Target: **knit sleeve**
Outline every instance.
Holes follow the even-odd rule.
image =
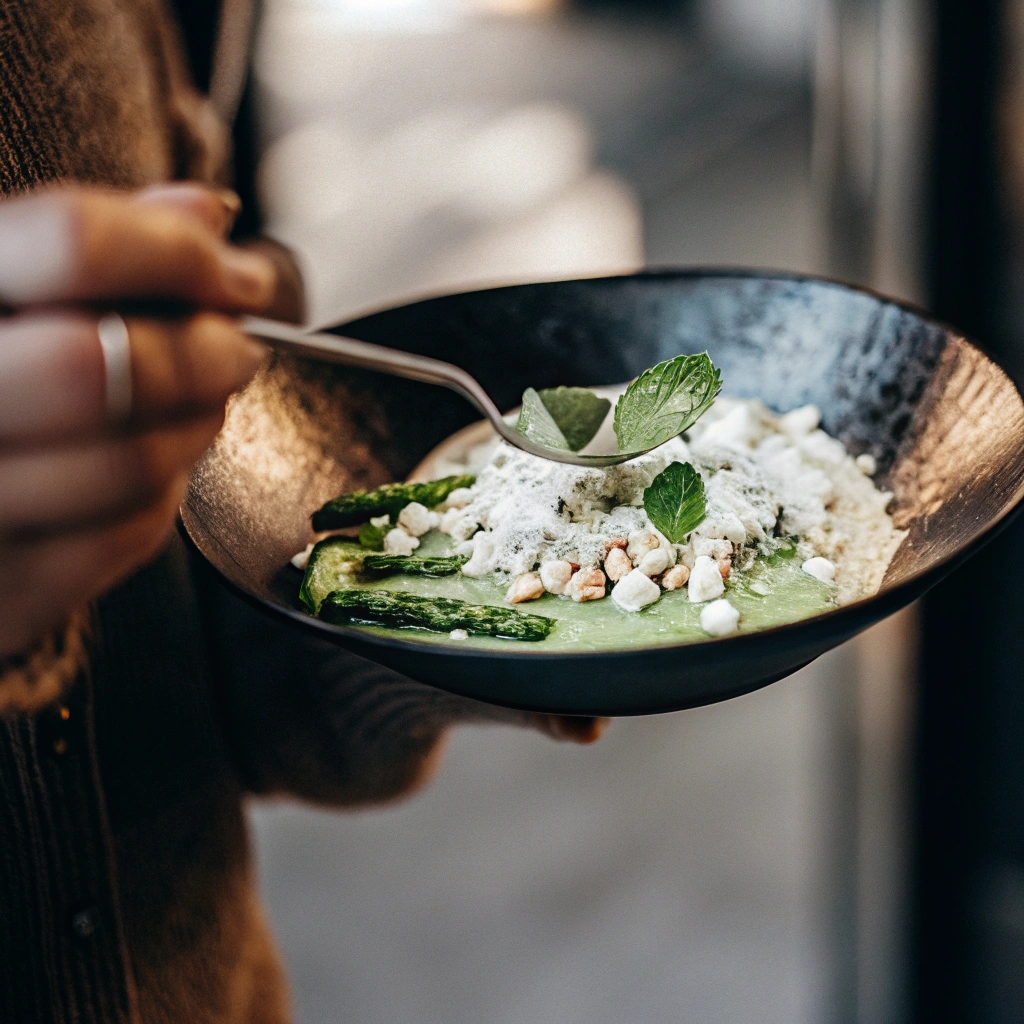
[[[0,716],[35,712],[57,700],[74,681],[86,665],[85,639],[89,618],[85,610],[73,615],[63,628],[44,638],[27,651],[0,661]]]
[[[215,685],[219,687],[224,729],[233,759],[249,791],[262,794],[289,794],[335,807],[383,803],[409,794],[431,778],[448,728],[462,723],[523,725],[536,728],[556,739],[588,742],[596,737],[592,719],[572,720],[500,708],[426,686],[311,636],[248,605],[210,578],[202,587],[213,640]]]

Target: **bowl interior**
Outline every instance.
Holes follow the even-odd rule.
[[[882,593],[904,590],[907,601],[1011,512],[1024,494],[1024,404],[1010,379],[982,351],[948,328],[875,295],[821,280],[724,273],[656,274],[503,288],[426,300],[345,324],[344,334],[458,362],[478,378],[501,408],[516,406],[525,386],[615,384],[676,353],[707,350],[722,371],[725,395],[759,398],[781,412],[812,401],[823,411],[823,426],[854,454],[869,452],[879,461],[878,483],[894,492],[894,519],[909,534],[889,568]],[[310,540],[309,514],[338,492],[404,478],[437,443],[479,417],[462,399],[440,388],[326,365],[280,359],[232,402],[224,430],[193,475],[182,511],[184,524],[199,550],[229,581],[260,602],[293,614],[297,580],[287,561]],[[351,643],[354,631],[306,620],[309,626]]]

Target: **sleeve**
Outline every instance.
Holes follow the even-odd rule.
[[[204,613],[208,623],[214,678],[229,750],[247,789],[256,794],[288,794],[321,804],[353,806],[387,802],[416,790],[432,776],[447,728],[460,723],[536,724],[540,716],[490,706],[423,685],[308,634],[254,607],[229,591],[196,556]]]

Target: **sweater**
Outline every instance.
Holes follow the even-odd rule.
[[[445,727],[455,719],[514,717],[417,684],[269,619],[228,593],[178,538],[157,560],[0,671],[0,1021],[16,1024],[284,1024],[289,1018],[287,989],[255,886],[242,802],[251,794],[287,794],[335,808],[386,801],[414,789],[431,771]],[[212,181],[225,174],[227,129],[208,99],[191,86],[175,24],[159,0],[0,0],[0,190],[8,195],[58,179],[128,188],[180,176]],[[219,76],[222,108],[234,103],[229,74]],[[386,479],[383,464],[360,465],[359,472]]]

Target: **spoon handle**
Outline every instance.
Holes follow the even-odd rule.
[[[381,372],[408,379],[444,386],[460,393],[481,411],[492,423],[505,425],[497,408],[479,383],[463,369],[447,362],[339,335],[317,332],[306,332],[289,324],[251,316],[241,318],[240,326],[244,332],[268,344],[274,349],[296,355]]]
[[[486,417],[499,435],[512,445],[531,454],[556,462],[590,467],[614,464],[625,460],[623,456],[582,456],[569,451],[560,451],[537,444],[509,426],[494,403],[479,382],[462,368],[447,362],[338,335],[320,332],[307,332],[290,324],[246,315],[238,323],[245,333],[266,343],[276,350],[303,357],[361,368],[446,387],[462,395]]]

